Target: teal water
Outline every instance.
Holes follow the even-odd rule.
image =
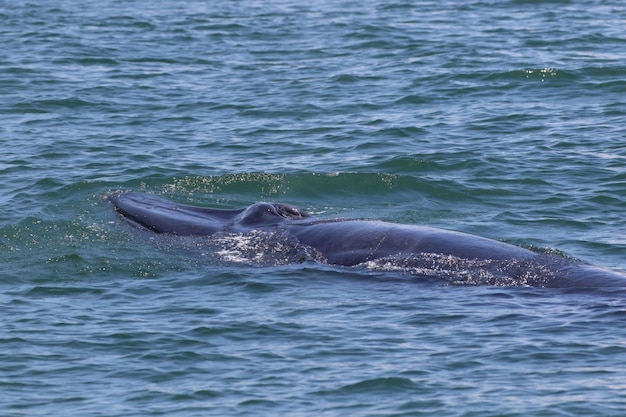
[[[626,78],[626,8],[617,0],[572,0],[329,2],[73,1],[0,2],[0,178],[0,407],[5,415],[157,416],[311,415],[326,416],[622,416],[626,408],[626,293],[616,290],[585,291],[511,287],[471,287],[419,282],[398,272],[332,267],[312,262],[261,267],[244,262],[223,262],[197,248],[135,234],[117,219],[102,197],[113,190],[136,190],[202,206],[239,207],[261,200],[293,203],[320,217],[363,217],[449,228],[529,247],[555,250],[597,265],[626,272]]]

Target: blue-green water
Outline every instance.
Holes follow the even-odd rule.
[[[626,408],[626,292],[613,290],[582,291],[513,287],[461,287],[419,282],[401,273],[326,266],[312,262],[271,267],[219,261],[197,249],[136,235],[120,222],[101,197],[112,190],[138,190],[201,206],[238,207],[262,200],[293,203],[321,217],[364,217],[450,228],[525,246],[554,249],[595,264],[626,272],[626,7],[618,0],[584,0],[292,2],[288,1],[41,1],[29,3],[0,0],[0,261],[0,408],[5,416],[63,415],[100,416],[311,416],[622,416]]]

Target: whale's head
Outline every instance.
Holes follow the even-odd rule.
[[[286,204],[279,204],[260,202],[252,205],[243,210],[233,222],[238,225],[248,227],[255,227],[279,224],[291,220],[298,220],[310,217],[306,212],[294,206]]]

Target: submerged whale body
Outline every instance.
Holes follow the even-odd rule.
[[[278,236],[291,239],[315,251],[317,259],[325,263],[344,266],[365,265],[382,268],[389,265],[426,277],[444,278],[453,283],[464,283],[506,285],[526,285],[546,287],[626,287],[626,276],[553,254],[539,253],[498,241],[464,233],[424,226],[396,224],[382,221],[354,219],[317,219],[289,204],[257,203],[245,208],[227,210],[183,205],[150,195],[128,192],[111,194],[108,198],[121,218],[133,225],[156,233],[183,236],[209,236],[222,233],[243,234],[254,231],[279,232]]]

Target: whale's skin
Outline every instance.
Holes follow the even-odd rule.
[[[315,250],[326,263],[344,266],[352,266],[388,258],[395,259],[428,255],[435,255],[441,257],[432,259],[458,259],[495,265],[500,269],[516,270],[512,279],[518,279],[520,284],[547,287],[626,287],[626,276],[610,270],[596,267],[568,258],[536,252],[509,244],[470,234],[426,226],[398,224],[374,220],[354,219],[318,219],[291,205],[261,202],[241,209],[222,209],[199,207],[176,203],[153,195],[130,192],[117,192],[107,197],[120,217],[132,225],[157,233],[181,236],[209,236],[219,232],[234,233],[246,233],[254,230],[269,231],[281,230],[282,235],[295,237],[299,243]],[[525,265],[533,266],[541,272],[540,276],[528,278],[531,274],[518,270]]]

